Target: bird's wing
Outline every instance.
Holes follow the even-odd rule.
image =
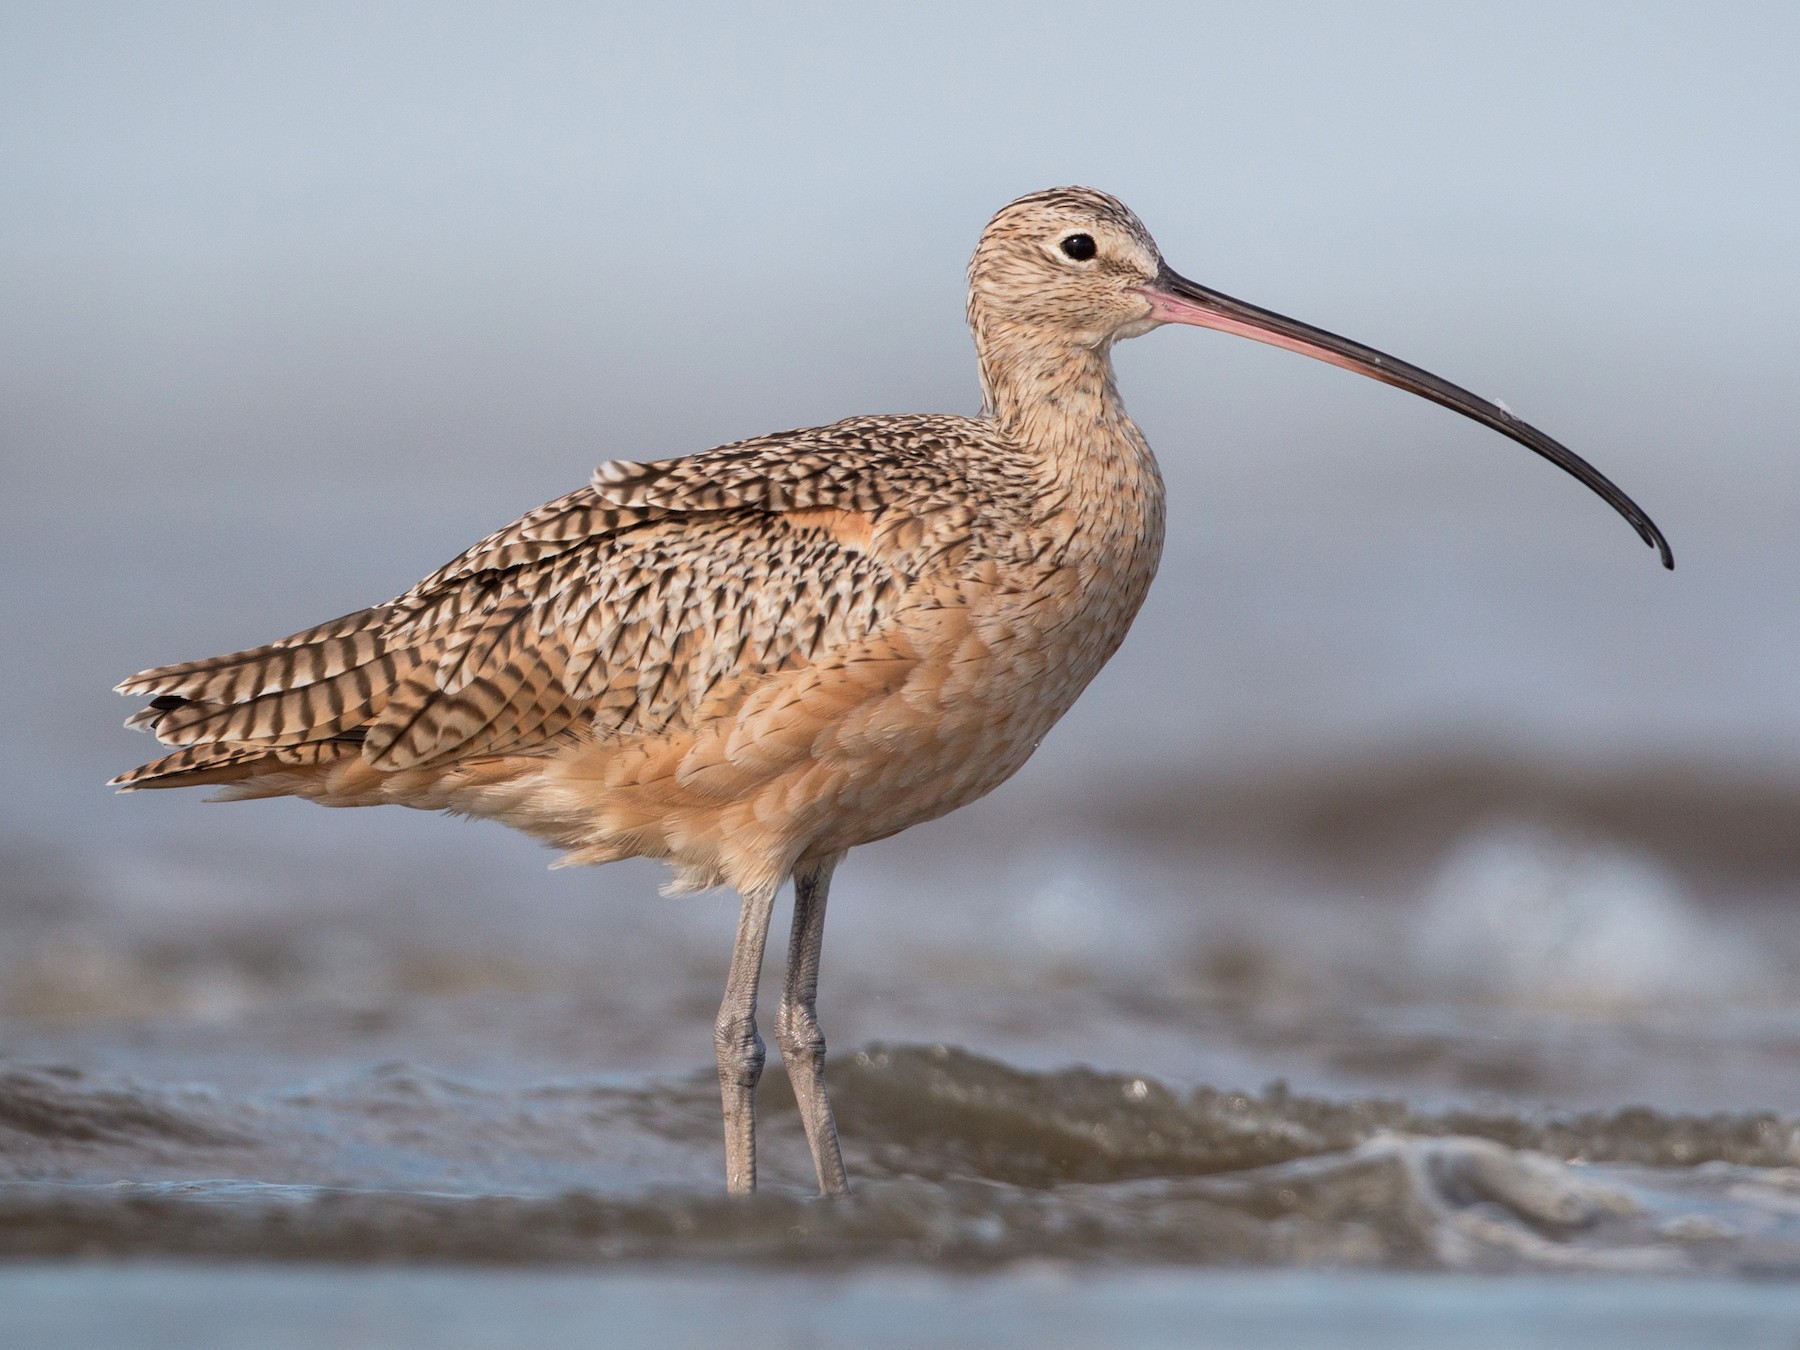
[[[485,539],[400,597],[258,648],[143,672],[120,684],[119,692],[151,698],[151,706],[132,720],[173,745],[273,751],[333,741],[386,771],[538,749],[579,725],[628,735],[683,725],[715,688],[806,664],[879,630],[917,576],[959,534],[953,493],[923,490],[933,474],[921,467],[913,486],[859,455],[795,449],[790,439],[773,437],[675,461],[602,464],[590,486],[544,505]]]

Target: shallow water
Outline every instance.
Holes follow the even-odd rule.
[[[749,1203],[723,1198],[710,1175],[717,1131],[714,1087],[702,1075],[610,1085],[564,1081],[502,1089],[389,1064],[330,1085],[250,1095],[91,1080],[74,1070],[10,1070],[0,1082],[0,1115],[12,1135],[0,1208],[0,1253],[11,1257],[116,1255],[319,1260],[421,1259],[513,1264],[666,1260],[824,1265],[899,1262],[962,1272],[1035,1258],[1118,1264],[1245,1264],[1654,1273],[1800,1274],[1800,1129],[1768,1113],[1680,1118],[1639,1109],[1526,1118],[1497,1110],[1419,1114],[1394,1101],[1172,1090],[1157,1081],[1081,1070],[1033,1074],[943,1047],[889,1047],[851,1055],[833,1077],[848,1161],[859,1182],[854,1200],[834,1205],[806,1198],[796,1119],[779,1074],[767,1084],[765,1129],[774,1142],[766,1190]]]
[[[1150,1265],[1795,1277],[1800,1268],[1800,983],[1780,849],[1718,865],[1705,819],[1649,834],[1546,826],[1507,804],[1545,789],[1471,760],[1465,808],[1441,788],[1442,765],[1348,775],[1355,792],[1330,789],[1331,776],[1163,787],[1164,799],[1224,802],[1195,818],[1227,822],[1214,833],[1159,828],[1156,813],[1122,796],[1078,819],[1051,803],[1018,815],[996,852],[991,828],[939,827],[931,849],[890,845],[842,874],[821,990],[831,1083],[856,1194],[846,1205],[815,1202],[796,1112],[777,1060],[762,1086],[763,1195],[741,1204],[719,1194],[719,1119],[709,1033],[734,909],[730,897],[650,900],[645,870],[602,873],[616,889],[555,891],[526,911],[496,892],[478,854],[422,884],[358,854],[303,871],[247,848],[206,870],[153,849],[87,872],[40,852],[11,869],[0,985],[0,1254],[297,1261],[416,1260],[596,1266],[625,1261],[994,1271],[1045,1259],[1107,1270]],[[1603,821],[1612,786],[1566,782],[1564,821]],[[950,905],[919,881],[936,872],[966,887]],[[1692,784],[1652,803],[1679,824]]]
[[[1640,1350],[1698,1346],[1791,1350],[1800,1320],[1800,1291],[1770,1283],[1522,1277],[1508,1279],[1324,1272],[1265,1274],[1169,1270],[1101,1273],[1043,1261],[979,1279],[888,1268],[819,1275],[673,1271],[656,1267],[613,1274],[387,1268],[376,1273],[248,1264],[219,1271],[172,1264],[23,1265],[0,1271],[0,1320],[25,1344],[102,1344],[122,1350],[211,1350],[215,1347],[468,1350],[529,1344],[621,1347],[851,1345],[877,1350],[956,1344],[997,1348],[1218,1346],[1246,1350],[1492,1348]]]

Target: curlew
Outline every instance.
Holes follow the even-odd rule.
[[[1171,322],[1224,330],[1301,352],[1426,397],[1526,445],[1600,494],[1672,565],[1668,544],[1646,514],[1590,464],[1499,406],[1376,350],[1220,294],[1173,273],[1135,214],[1100,191],[1072,187],[1029,194],[998,211],[981,235],[969,269],[968,309],[985,401],[982,415],[881,415],[746,440],[681,459],[601,464],[587,486],[523,515],[396,598],[255,649],[141,672],[117,688],[150,704],[128,721],[178,749],[113,781],[125,790],[215,784],[227,800],[292,795],[329,805],[397,804],[497,819],[552,844],[574,865],[650,856],[672,865],[671,893],[729,885],[743,900],[715,1037],[730,1191],[755,1186],[754,1095],[765,1057],[756,1022],[759,973],[777,889],[794,880],[793,934],[775,1029],[824,1194],[848,1190],[823,1072],[815,998],[829,880],[847,851],[971,803],[1016,772],[1122,641],[1155,573],[1164,537],[1164,489],[1154,457],[1120,401],[1109,356],[1113,344]]]

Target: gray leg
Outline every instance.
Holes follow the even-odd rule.
[[[755,1190],[754,1096],[764,1063],[764,1050],[755,1019],[759,978],[776,887],[743,895],[739,924],[724,998],[715,1025],[715,1041],[723,1104],[728,1192],[745,1195]]]
[[[795,911],[784,989],[777,1022],[778,1041],[802,1118],[823,1196],[840,1196],[849,1194],[835,1124],[822,1076],[826,1045],[814,1011],[828,887],[840,854],[794,874]]]

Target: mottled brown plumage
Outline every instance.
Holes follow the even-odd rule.
[[[225,782],[232,797],[290,793],[337,805],[395,801],[501,817],[591,862],[643,853],[671,859],[687,885],[779,883],[803,853],[837,852],[959,805],[955,760],[979,748],[1015,768],[1125,631],[1116,618],[1097,639],[1075,606],[1099,575],[1085,554],[1068,556],[1080,528],[1050,466],[998,452],[988,425],[963,417],[870,418],[768,437],[661,464],[604,464],[589,486],[525,515],[394,600],[250,652],[144,672],[120,689],[175,705],[140,715],[164,741],[189,748],[120,778],[129,787]],[[1141,441],[1096,502],[1124,493],[1139,517],[1128,565],[1104,576],[1136,609],[1160,539],[1160,489]],[[989,672],[1004,666],[1044,685],[1023,709],[1016,690],[983,707]],[[796,811],[798,796],[854,797],[855,824],[825,799]],[[917,791],[922,753],[932,762],[928,792]],[[869,789],[876,776],[893,779],[885,802]],[[969,766],[986,789],[992,762]],[[1085,653],[1077,676],[1062,648]],[[1033,621],[1055,636],[1032,640]]]
[[[729,883],[746,902],[718,1037],[732,1189],[755,1180],[749,1105],[762,1058],[754,1024],[755,980],[774,891],[792,875],[800,897],[780,1032],[825,1191],[844,1188],[819,1070],[824,1048],[811,1010],[827,879],[846,850],[948,812],[991,790],[1019,768],[1121,642],[1155,572],[1164,532],[1163,485],[1147,444],[1120,404],[1109,358],[1113,342],[1174,320],[1248,331],[1242,312],[1169,272],[1137,217],[1106,194],[1074,187],[1038,193],[1008,205],[986,227],[970,267],[969,311],[987,404],[982,416],[876,416],[748,440],[670,462],[602,464],[588,486],[524,515],[397,598],[252,650],[143,672],[118,687],[152,703],[130,720],[180,749],[114,781],[128,789],[217,783],[228,798],[296,795],[333,806],[395,803],[498,819],[554,844],[574,864],[649,855],[670,862],[678,890]],[[1373,373],[1498,426],[1603,491],[1624,496],[1560,446],[1459,390],[1376,353]],[[1281,319],[1257,335],[1355,366],[1367,350]]]

